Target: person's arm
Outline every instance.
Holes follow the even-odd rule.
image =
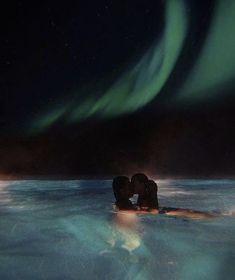
[[[141,209],[137,210],[139,209],[134,210],[132,209],[133,210],[129,209],[119,209],[119,212],[125,213],[129,213],[142,214],[151,214],[155,215],[159,214],[159,211],[156,209],[151,209],[145,210],[146,209]]]
[[[178,208],[180,209],[169,210],[165,213],[166,215],[171,216],[178,216],[191,218],[196,219],[209,218],[213,218],[221,216],[221,214],[215,213],[206,212],[198,211],[187,209],[182,209]]]

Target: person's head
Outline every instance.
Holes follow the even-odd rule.
[[[130,181],[128,177],[124,176],[118,176],[113,179],[113,183],[112,184],[114,195],[117,201],[118,200],[129,199],[132,195],[131,191],[130,190]]]
[[[148,178],[145,174],[141,173],[136,173],[138,174],[133,175],[131,179],[131,184],[132,192],[135,193],[142,195],[145,193],[146,185],[147,181],[148,183]]]

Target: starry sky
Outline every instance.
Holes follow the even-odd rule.
[[[93,1],[85,1],[32,3],[27,1],[17,1],[5,3],[1,15],[0,137],[0,175],[5,176],[107,176],[115,174],[129,174],[141,171],[161,177],[207,177],[234,176],[235,151],[233,134],[235,115],[234,111],[235,67],[235,2],[230,0],[208,1],[184,0],[146,1],[114,1],[109,0]]]

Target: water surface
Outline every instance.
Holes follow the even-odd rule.
[[[180,217],[171,217],[164,215],[117,216],[112,207],[114,201],[110,180],[103,180],[41,181],[37,179],[26,181],[0,181],[0,279],[92,279],[119,279],[200,280],[235,279],[235,217],[229,216],[211,219],[197,220]],[[205,211],[215,211],[228,212],[235,208],[235,180],[161,180],[157,182],[159,186],[159,202],[161,206],[180,207]]]

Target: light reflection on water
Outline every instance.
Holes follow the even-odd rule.
[[[168,217],[164,215],[140,215],[115,213],[112,208],[113,198],[111,186],[111,181],[0,181],[0,279],[142,279],[177,279],[181,280],[196,279],[234,279],[235,268],[235,219],[231,217],[224,217],[211,220],[193,220],[177,217]],[[207,211],[211,210],[228,211],[235,205],[235,181],[229,180],[160,180],[159,185],[159,203],[164,206],[181,207]]]
[[[3,205],[7,205],[5,204],[10,205],[12,202],[12,200],[10,195],[8,191],[8,185],[11,183],[7,181],[0,181],[0,206]]]
[[[123,244],[120,246],[125,249],[130,253],[134,250],[138,248],[141,244],[140,229],[141,229],[140,224],[140,218],[139,220],[137,214],[133,213],[130,213],[122,211],[123,212],[119,212],[115,213],[113,220],[113,226],[115,230],[113,230],[113,236],[111,240],[112,247],[115,246],[116,241],[120,236],[123,240]]]

